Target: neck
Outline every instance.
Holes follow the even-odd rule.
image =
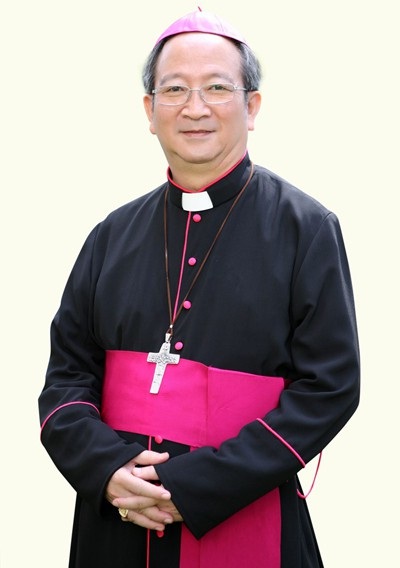
[[[210,172],[209,169],[204,172],[197,172],[190,168],[186,171],[174,169],[170,166],[167,172],[168,179],[174,183],[178,187],[184,191],[191,192],[200,192],[207,189],[208,187],[227,175],[241,162],[246,154],[246,152],[241,158],[229,166],[227,167],[223,166]]]

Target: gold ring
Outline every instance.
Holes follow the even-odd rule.
[[[128,514],[128,509],[124,508],[118,508],[118,511],[119,513],[122,518],[126,518]]]

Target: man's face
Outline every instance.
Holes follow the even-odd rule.
[[[189,165],[198,166],[205,165],[210,171],[223,172],[239,160],[246,151],[248,131],[253,129],[260,102],[259,92],[248,93],[248,102],[244,91],[235,91],[232,101],[221,104],[208,104],[204,102],[197,91],[191,93],[187,103],[177,106],[160,105],[156,96],[145,95],[144,101],[146,112],[150,121],[150,131],[158,137],[172,171],[186,169]],[[157,64],[155,82],[155,88],[166,85],[183,85],[195,89],[211,83],[230,83],[243,88],[240,53],[232,42],[225,38],[216,35],[201,33],[182,33],[168,40],[161,53]]]

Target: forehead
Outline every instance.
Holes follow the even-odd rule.
[[[231,40],[217,35],[204,33],[183,33],[169,39],[164,46],[157,61],[156,72],[157,80],[162,81],[165,77],[176,76],[189,77],[193,76],[207,78],[222,76],[229,76],[233,80],[237,80],[241,74],[241,56],[239,51]]]

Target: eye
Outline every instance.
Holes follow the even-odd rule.
[[[187,87],[176,85],[172,85],[170,86],[165,86],[160,89],[162,93],[170,94],[186,92],[187,88]]]
[[[231,92],[233,89],[233,85],[229,84],[217,83],[213,83],[215,84],[211,84],[204,87],[204,90],[208,92],[212,91],[217,92]]]

